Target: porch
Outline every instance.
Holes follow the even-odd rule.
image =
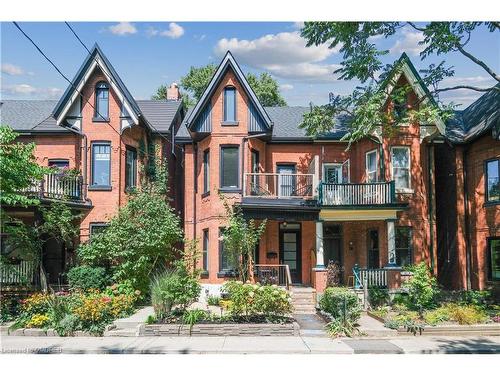
[[[36,181],[29,187],[23,191],[26,195],[39,198],[41,200],[61,200],[81,204],[85,204],[87,201],[87,196],[85,186],[83,182],[83,177],[78,175],[70,175],[62,173],[49,173],[44,175],[40,181]]]

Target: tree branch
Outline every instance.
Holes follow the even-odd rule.
[[[462,45],[457,45],[457,50],[467,57],[472,61],[483,68],[486,72],[492,76],[496,81],[500,82],[500,76],[497,74],[482,61],[463,49]]]
[[[438,89],[434,90],[435,93],[448,91],[462,89],[467,89],[480,92],[486,92],[490,91],[495,90],[500,92],[500,87],[495,86],[487,88],[484,88],[467,85],[458,85],[456,86]]]
[[[423,32],[425,31],[425,28],[420,28],[413,23],[414,22],[407,22],[410,26],[416,30]]]

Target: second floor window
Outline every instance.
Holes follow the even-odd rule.
[[[409,147],[392,147],[391,151],[392,173],[392,177],[395,181],[396,188],[401,189],[406,189],[410,188],[410,151]]]
[[[203,193],[208,193],[210,190],[210,153],[209,149],[208,149],[204,151],[203,158]]]
[[[368,152],[366,154],[366,178],[367,182],[376,182],[377,180],[377,152],[378,151],[375,150]]]
[[[53,168],[57,168],[60,172],[61,171],[69,169],[69,160],[67,159],[50,159],[48,162],[48,166]]]
[[[109,85],[105,82],[100,82],[96,84],[95,95],[95,120],[100,121],[107,121],[109,118]]]
[[[233,189],[237,189],[239,185],[239,150],[238,146],[222,146],[221,149],[220,184],[220,188]]]
[[[226,87],[224,90],[224,122],[235,122],[236,120],[236,89],[233,87]]]
[[[91,180],[91,185],[94,187],[111,187],[111,181],[110,177],[111,171],[111,147],[110,143],[93,143],[92,146],[92,157]]]
[[[135,148],[127,147],[126,151],[125,174],[125,189],[131,189],[137,187],[137,152]]]
[[[496,202],[500,201],[500,159],[496,159],[494,160],[490,160],[486,162],[486,202]]]

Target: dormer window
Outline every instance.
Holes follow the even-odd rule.
[[[234,86],[229,86],[224,89],[224,125],[237,125],[236,112],[236,90]]]
[[[96,84],[95,93],[95,108],[94,121],[109,121],[109,86],[107,82],[101,81]]]

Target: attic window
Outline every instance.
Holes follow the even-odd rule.
[[[224,89],[224,123],[229,124],[235,124],[237,120],[236,119],[236,90],[234,86],[229,86]]]
[[[109,121],[109,86],[106,82],[102,81],[96,84],[95,93],[95,108],[94,121]]]

